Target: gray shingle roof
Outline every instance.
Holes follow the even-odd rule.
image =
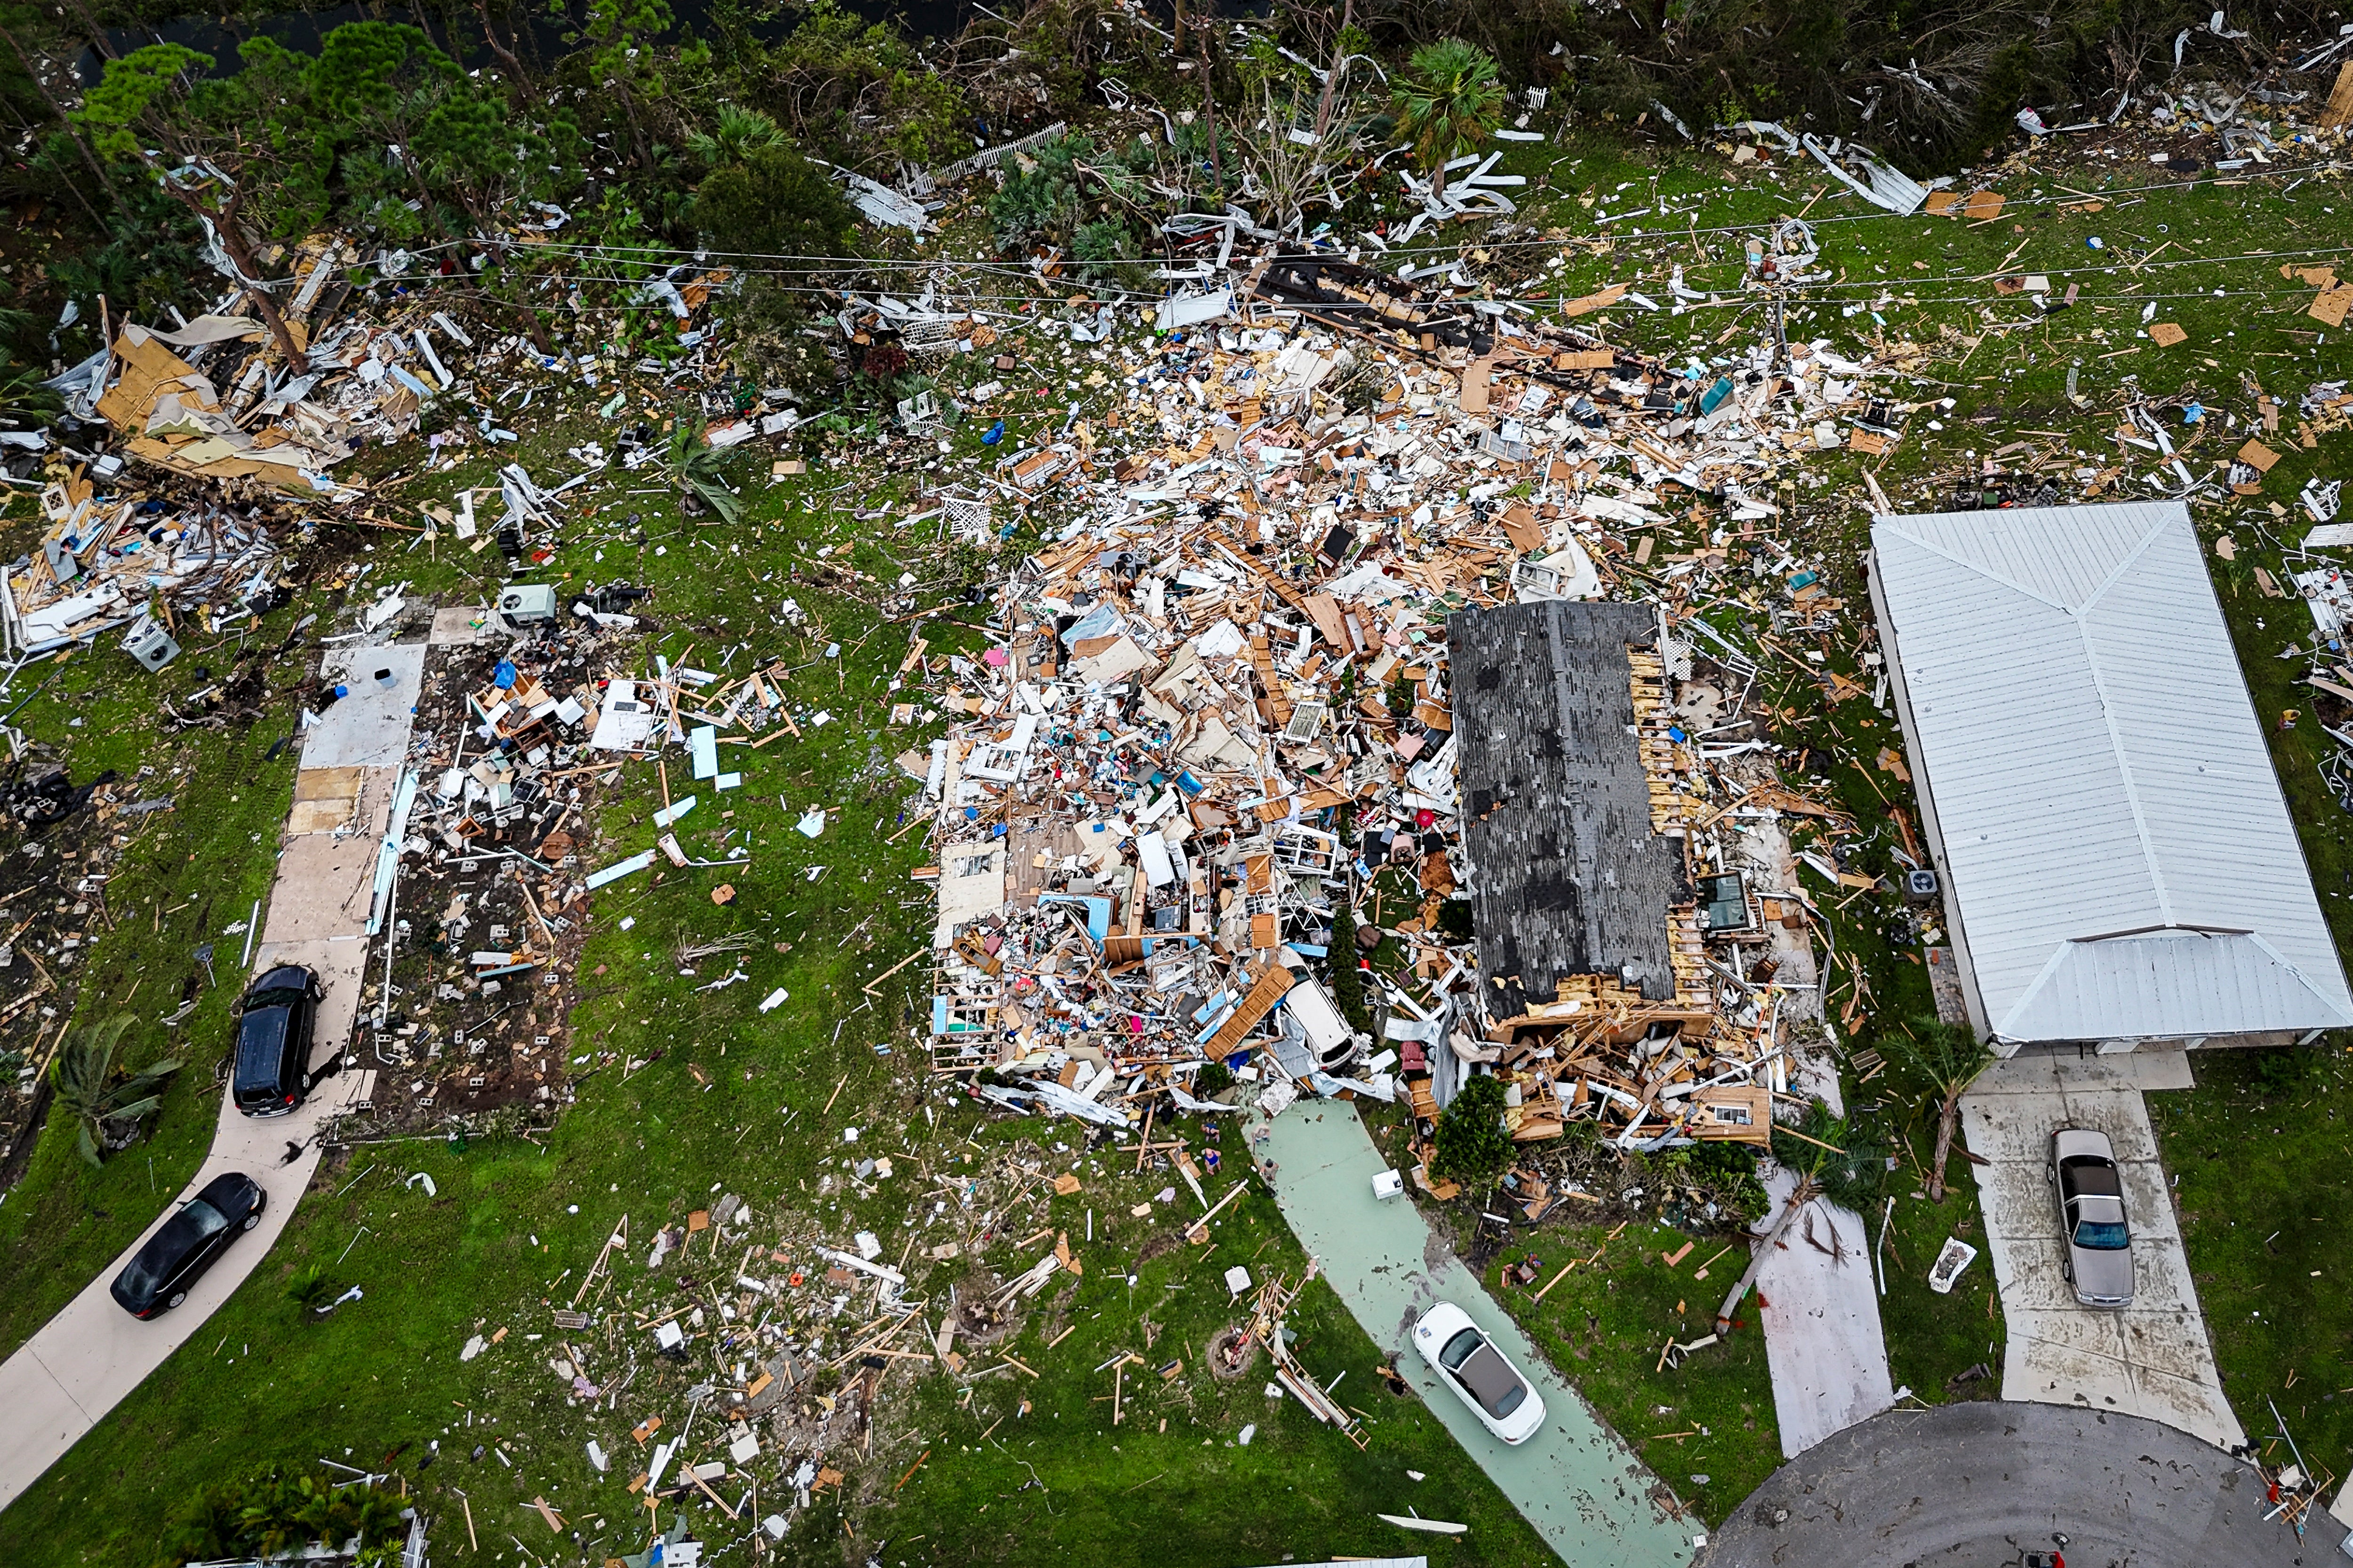
[[[1667,911],[1684,893],[1680,847],[1652,831],[1647,781],[1636,741],[1627,647],[1656,643],[1656,621],[1649,608],[1623,604],[1547,601],[1454,614],[1447,625],[1466,848],[1473,869],[1473,914],[1482,978],[1505,978],[1504,988],[1488,987],[1488,1004],[1500,1017],[1517,1015],[1527,1002],[1553,1003],[1563,974],[1621,973],[1651,1000],[1669,1000],[1676,994],[1665,929]]]

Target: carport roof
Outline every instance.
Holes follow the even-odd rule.
[[[1903,679],[1921,782],[1938,826],[1958,921],[1985,1016],[1997,1037],[2016,1041],[2179,1037],[2353,1026],[2353,999],[2316,896],[2185,508],[2169,502],[1877,517],[1872,529],[1885,640]]]

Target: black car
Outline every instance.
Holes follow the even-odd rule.
[[[270,970],[255,983],[241,1005],[234,1068],[234,1100],[238,1110],[248,1116],[268,1117],[287,1114],[300,1105],[311,1087],[307,1070],[321,989],[317,976],[305,967],[288,965]]]
[[[137,1319],[150,1319],[183,1303],[190,1288],[209,1268],[237,1234],[257,1226],[267,1195],[252,1177],[231,1172],[216,1177],[158,1229],[120,1273],[110,1289],[116,1301]]]

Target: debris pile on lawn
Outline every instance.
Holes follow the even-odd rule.
[[[657,1531],[692,1510],[701,1530],[773,1546],[830,1489],[875,1484],[923,1459],[906,1402],[890,1421],[881,1396],[939,1373],[953,1381],[956,1405],[990,1423],[1027,1418],[1043,1357],[1008,1350],[1033,1313],[1046,1319],[1048,1351],[1073,1331],[1082,1237],[1048,1223],[1051,1201],[1082,1189],[1070,1157],[1023,1141],[995,1155],[944,1154],[920,1142],[920,1123],[905,1146],[883,1153],[884,1129],[821,1161],[807,1202],[760,1210],[733,1190],[664,1224],[623,1213],[598,1246],[557,1274],[534,1321],[492,1328],[479,1322],[452,1353],[494,1378],[550,1379],[582,1423],[574,1429],[596,1471],[623,1481]],[[1130,1349],[1100,1366],[1113,1426],[1189,1408],[1188,1352],[1167,1344],[1152,1362]],[[1266,1344],[1285,1388],[1362,1444],[1357,1425],[1284,1344],[1281,1317],[1299,1290],[1273,1282],[1247,1301],[1248,1270],[1233,1268],[1246,1347]],[[482,1464],[491,1445],[532,1490],[547,1458],[540,1433],[511,1429],[501,1438],[466,1417],[444,1428],[436,1446]],[[641,1528],[585,1503],[575,1520],[549,1519],[550,1529],[609,1542],[638,1538]],[[1205,1255],[1217,1204],[1189,1224]],[[1170,1192],[1145,1208],[1176,1215],[1191,1202]],[[1144,1322],[1139,1343],[1149,1351],[1161,1326]],[[896,1222],[879,1212],[904,1205]]]
[[[1487,300],[1442,299],[1327,256],[1282,255],[1255,268],[1242,293],[1174,303],[1188,327],[1148,346],[1104,341],[1088,352],[1127,384],[1126,406],[1099,427],[1074,417],[1057,442],[1008,453],[998,482],[1017,504],[1068,522],[1004,579],[986,653],[934,661],[919,637],[907,658],[954,728],[901,761],[938,812],[933,1066],[996,1102],[1120,1127],[1249,1098],[1276,1113],[1303,1092],[1409,1100],[1423,1134],[1472,1073],[1504,1078],[1514,1136],[1532,1142],[1592,1118],[1632,1148],[1721,1136],[1765,1142],[1772,1092],[1790,1088],[1791,1026],[1821,1016],[1801,863],[1841,888],[1874,885],[1828,850],[1857,825],[1779,778],[1770,710],[1751,700],[1760,665],[1780,658],[1816,677],[1832,700],[1874,695],[1786,643],[1856,635],[1813,571],[1784,543],[1805,453],[1851,446],[1883,451],[1905,413],[1870,390],[1891,369],[1775,340],[1680,367],[1609,347],[1596,331],[1540,326]],[[1638,976],[1601,931],[1546,985],[1507,948],[1515,895],[1553,919],[1563,896],[1507,859],[1476,861],[1482,826],[1504,805],[1478,770],[1559,747],[1571,698],[1479,713],[1480,732],[1463,733],[1467,679],[1495,689],[1500,669],[1465,670],[1465,644],[1556,607],[1580,626],[1607,612],[1612,689],[1581,686],[1618,728],[1661,874],[1640,949],[1660,952],[1656,975]],[[1576,318],[1640,296],[1617,287],[1569,309]],[[1597,833],[1585,858],[1618,858],[1623,847]],[[1793,850],[1792,823],[1816,831],[1823,847]]]
[[[480,1126],[479,1116],[520,1105],[525,1114],[554,1111],[572,1092],[559,1023],[571,1000],[562,989],[597,876],[579,851],[584,822],[628,755],[666,737],[671,727],[670,685],[612,676],[636,645],[617,643],[638,620],[596,605],[638,602],[639,591],[616,586],[574,595],[581,612],[559,618],[543,603],[554,591],[509,588],[495,609],[430,612],[388,587],[357,612],[368,644],[343,648],[313,702],[315,710],[404,678],[396,668],[370,677],[375,648],[424,637],[423,618],[438,622],[423,658],[408,756],[386,801],[367,799],[364,768],[315,768],[303,773],[288,831],[349,835],[379,824],[382,836],[367,931],[391,944],[394,970],[365,984],[356,1050],[368,1079],[347,1100],[363,1121],[346,1131]]]
[[[268,608],[280,591],[278,552],[257,513],[240,514],[219,504],[100,493],[92,477],[76,471],[43,485],[40,500],[45,525],[37,549],[7,568],[0,604],[8,650],[16,657],[33,657],[128,625],[133,628],[126,645],[154,668],[177,649],[169,634],[180,628],[180,616],[217,636],[230,621]],[[150,632],[151,616],[160,616],[164,630]]]

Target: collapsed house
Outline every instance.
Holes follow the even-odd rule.
[[[1641,605],[1551,600],[1454,616],[1449,626],[1465,811],[1465,848],[1476,874],[1472,903],[1490,1037],[1578,1020],[1614,1043],[1662,1025],[1703,1034],[1714,1008],[1696,972],[1700,939],[1681,846],[1682,815],[1663,784],[1653,795],[1654,759],[1645,721],[1665,743],[1655,616]]]
[[[1768,1136],[1773,1096],[1801,1066],[1786,1029],[1821,1012],[1788,823],[1852,832],[1841,812],[1784,787],[1744,710],[1757,665],[1692,611],[1722,549],[1651,561],[1669,491],[1701,496],[1746,541],[1782,510],[1744,489],[1759,471],[1844,439],[1817,417],[1830,397],[1883,416],[1855,390],[1864,371],[1809,345],[1786,383],[1767,341],[1745,360],[1672,373],[1580,329],[1535,325],[1326,257],[1276,256],[1144,355],[1105,342],[1103,319],[1069,324],[1089,358],[1124,361],[1126,409],[1001,459],[994,503],[940,495],[942,523],[985,546],[991,504],[1048,510],[1050,542],[1008,574],[980,656],[935,659],[918,637],[906,659],[952,727],[899,759],[937,816],[932,1066],[1006,1108],[1076,1116],[1119,1136],[1161,1110],[1208,1112],[1246,1099],[1274,1113],[1303,1093],[1409,1101],[1419,1146],[1470,1075],[1503,1078],[1514,1137],[1540,1141],[1588,1118],[1629,1147]],[[1812,573],[1784,568],[1799,619],[1836,610]],[[1628,297],[1617,287],[1571,308],[1573,317]]]
[[[2006,1055],[2030,1046],[2274,1045],[2353,1024],[2353,1003],[2184,504],[2142,503],[1876,518],[1869,581],[1930,847],[1941,873],[1969,1024]]]

